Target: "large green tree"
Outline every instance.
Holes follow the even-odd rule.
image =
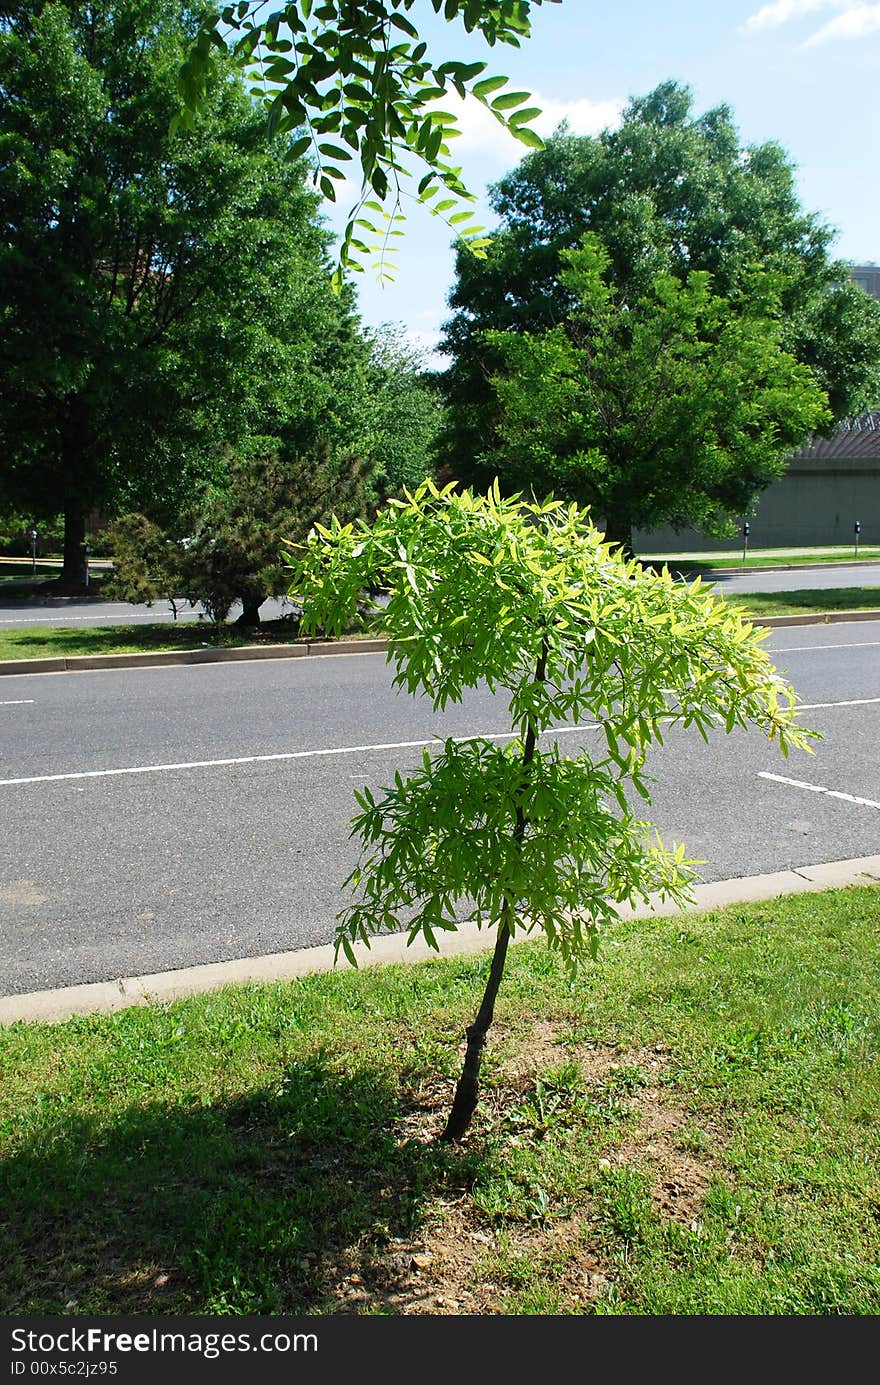
[[[568,319],[578,299],[566,277],[564,251],[578,248],[585,231],[598,236],[608,256],[610,280],[623,306],[650,292],[658,275],[670,275],[684,285],[693,271],[709,273],[712,293],[754,317],[749,297],[758,273],[774,285],[761,310],[778,325],[779,347],[807,366],[830,400],[830,422],[877,404],[880,393],[880,306],[850,282],[847,268],[831,256],[833,230],[799,205],[792,163],[776,143],[745,147],[726,105],[696,116],[689,88],[668,81],[645,97],[631,101],[618,128],[595,137],[573,135],[563,128],[494,187],[491,198],[501,224],[484,261],[460,252],[443,347],[453,361],[443,380],[450,411],[440,454],[453,475],[482,484],[498,467],[499,401],[487,382],[506,368],[496,333],[543,333]]]
[[[400,495],[404,487],[413,488],[432,473],[437,439],[443,416],[442,401],[435,374],[426,368],[424,353],[408,339],[402,325],[389,323],[366,334],[370,350],[369,366],[363,378],[369,393],[359,411],[365,427],[357,446],[372,462],[377,483],[385,494]]]
[[[499,403],[498,444],[482,460],[514,484],[544,494],[553,492],[573,497],[605,518],[605,535],[632,552],[632,528],[662,522],[677,526],[696,523],[709,530],[726,514],[747,508],[755,491],[782,472],[787,452],[829,419],[826,397],[809,368],[780,347],[782,330],[774,314],[776,276],[756,274],[740,302],[713,294],[708,272],[692,270],[684,283],[670,273],[657,274],[643,292],[625,295],[614,286],[609,255],[596,234],[587,232],[580,249],[562,252],[561,283],[576,301],[565,321],[542,333],[489,333],[488,344],[499,352],[504,366],[494,383]]]
[[[179,70],[199,28],[193,13],[169,0],[85,4],[75,0],[8,7],[0,32],[0,83],[4,119],[0,137],[0,503],[36,514],[65,512],[65,583],[80,581],[85,515],[93,506],[117,513],[141,508],[166,521],[193,489],[222,474],[224,449],[253,433],[286,431],[305,449],[323,432],[347,432],[351,425],[343,379],[346,368],[367,359],[346,295],[334,296],[329,285],[328,236],[317,219],[317,199],[286,138],[269,139],[265,120],[238,79],[227,72],[214,86],[194,130],[169,132],[179,101]]]

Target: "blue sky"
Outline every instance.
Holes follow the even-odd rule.
[[[723,102],[731,107],[744,143],[780,142],[796,165],[801,203],[839,230],[834,252],[857,263],[880,259],[880,198],[877,162],[877,107],[880,66],[880,3],[846,0],[670,0],[563,0],[535,11],[532,37],[518,51],[502,45],[491,49],[455,25],[436,20],[426,0],[412,16],[441,55],[486,59],[488,74],[503,73],[534,94],[545,115],[535,125],[545,135],[564,117],[580,132],[593,133],[616,121],[623,104],[669,78],[691,85],[697,113]],[[428,349],[436,343],[454,277],[449,228],[417,208],[408,214],[393,284],[380,287],[373,270],[354,276],[364,325],[376,327],[385,322],[401,324],[413,341]],[[478,107],[463,114],[463,136],[456,141],[455,157],[471,190],[479,195],[527,152]],[[340,226],[347,203],[343,195],[337,211],[327,208],[330,224]],[[491,213],[484,201],[479,220],[492,228]]]

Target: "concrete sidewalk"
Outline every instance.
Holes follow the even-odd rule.
[[[163,1003],[230,985],[274,982],[334,969],[334,948],[330,945],[233,960],[156,973],[0,998],[0,1026],[22,1021],[59,1022],[76,1015],[113,1012],[140,1004]],[[880,885],[880,855],[869,856],[696,886],[694,902],[682,910],[656,899],[641,907],[619,909],[620,918],[659,917],[718,909],[730,905],[768,900],[785,895],[858,885]],[[354,950],[360,963],[374,965],[418,961],[437,956],[421,938],[408,947],[405,933],[375,939],[370,950],[358,944]],[[441,957],[478,953],[494,946],[491,934],[464,922],[456,932],[441,938]],[[351,969],[344,959],[338,964],[341,971]]]

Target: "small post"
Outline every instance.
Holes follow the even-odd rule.
[[[36,529],[32,527],[29,531],[29,535],[32,560],[32,576],[35,576],[36,570],[36,549],[38,534]]]
[[[743,553],[742,560],[744,564],[746,561],[750,528],[749,523],[745,522],[742,527],[743,543]]]
[[[858,559],[860,536],[860,522],[856,519],[854,527],[854,557]]]
[[[89,559],[91,551],[89,544],[85,544],[83,549],[84,557],[84,568],[85,586],[88,590],[89,584]]]

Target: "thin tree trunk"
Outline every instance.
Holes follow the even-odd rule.
[[[516,901],[506,898],[498,924],[498,934],[483,999],[474,1022],[466,1031],[467,1047],[462,1071],[457,1084],[449,1117],[441,1138],[444,1142],[457,1142],[463,1138],[470,1126],[479,1098],[479,1079],[483,1053],[489,1028],[493,1022],[495,1002],[501,981],[512,931],[511,923]],[[530,722],[527,726],[522,763],[525,782],[535,752],[536,734],[534,725]],[[518,803],[513,836],[517,851],[521,848],[528,822],[522,807]],[[536,667],[535,682],[544,682],[548,647],[544,642]]]

